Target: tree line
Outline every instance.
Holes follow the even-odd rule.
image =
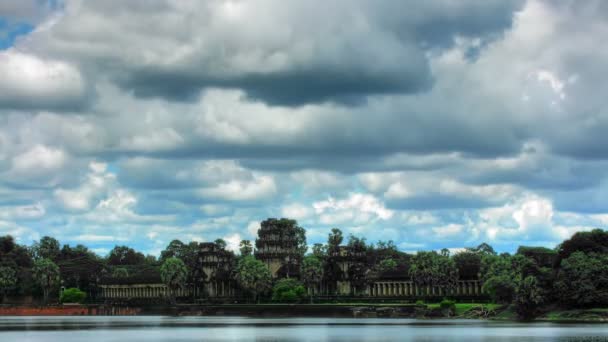
[[[261,299],[285,302],[299,302],[310,300],[319,293],[321,283],[326,286],[325,291],[332,291],[331,286],[338,280],[348,279],[355,295],[375,280],[390,277],[408,277],[421,286],[437,287],[447,290],[452,289],[459,280],[479,279],[483,282],[483,292],[496,303],[512,304],[520,317],[526,319],[533,317],[549,307],[578,308],[608,306],[608,232],[600,229],[577,233],[554,248],[520,246],[515,254],[497,253],[486,243],[453,253],[446,249],[438,251],[421,251],[411,254],[400,251],[392,241],[379,241],[372,244],[352,234],[346,239],[340,229],[334,227],[328,235],[327,242],[314,244],[307,250],[299,248],[296,257],[299,268],[299,276],[275,281],[265,264],[254,257],[254,244],[248,240],[241,241],[238,255],[226,250],[233,255],[230,274],[223,275],[235,281],[245,294],[249,294],[254,302]],[[20,245],[10,236],[1,236],[0,241],[0,291],[4,303],[7,296],[39,298],[44,303],[57,299],[59,287],[73,288],[65,300],[84,299],[94,300],[98,284],[104,278],[134,278],[143,281],[157,278],[168,286],[171,302],[176,301],[172,293],[180,287],[189,286],[200,280],[199,243],[172,240],[158,257],[146,255],[127,246],[116,246],[104,257],[99,256],[83,245],[62,245],[54,238],[46,236],[29,246]],[[353,261],[347,273],[341,271],[338,264],[345,247]],[[226,242],[219,238],[215,243],[219,250],[225,250]],[[281,224],[298,225],[294,220],[284,220]]]

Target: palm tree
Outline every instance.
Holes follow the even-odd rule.
[[[53,262],[49,259],[42,258],[36,261],[34,265],[33,272],[33,276],[35,280],[42,289],[43,291],[43,303],[47,305],[50,291],[58,285],[60,280],[60,271],[58,266]]]
[[[175,304],[175,291],[179,288],[183,288],[186,282],[188,276],[188,272],[187,268],[182,260],[178,258],[172,257],[166,259],[162,265],[160,271],[162,280],[166,285],[168,289],[168,298],[171,304]]]
[[[317,257],[313,256],[307,256],[303,259],[301,271],[301,276],[303,281],[306,285],[310,292],[310,298],[311,304],[319,282],[320,284],[323,274],[323,266],[321,261]]]
[[[16,271],[12,267],[2,266],[0,269],[0,291],[2,294],[2,303],[4,303],[6,299],[7,292],[15,286],[17,282]]]

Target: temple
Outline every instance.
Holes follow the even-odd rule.
[[[429,286],[411,278],[404,266],[397,266],[389,270],[380,270],[378,257],[359,244],[329,248],[324,259],[323,279],[308,292],[320,298],[399,299],[414,301],[419,298],[442,297],[474,298],[485,296],[482,292],[482,282],[477,279],[460,279],[450,286]],[[243,298],[244,294],[234,279],[234,273],[238,256],[217,243],[206,242],[198,244],[198,255],[195,276],[190,277],[188,285],[176,292],[176,297],[184,301],[203,302],[233,302]],[[274,280],[285,278],[299,278],[302,258],[306,249],[306,242],[303,228],[298,227],[295,221],[286,219],[266,219],[261,224],[255,244],[254,256],[268,267]],[[160,301],[167,295],[167,288],[160,280],[159,274],[149,274],[143,278],[120,278],[104,277],[100,283],[98,296],[103,300],[111,302],[122,301]]]

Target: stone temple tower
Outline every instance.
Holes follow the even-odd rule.
[[[304,253],[306,249],[306,241],[304,229],[298,226],[296,220],[270,218],[260,223],[262,224],[258,232],[258,237],[255,242],[256,246],[255,257],[259,260],[263,261],[269,268],[274,278],[282,278],[286,277],[299,278],[299,267]]]

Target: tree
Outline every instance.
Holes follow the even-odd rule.
[[[140,265],[145,263],[145,257],[142,253],[138,252],[133,249],[126,246],[115,246],[110,252],[107,258],[109,265]]]
[[[186,245],[181,241],[176,239],[170,242],[165,249],[161,253],[160,259],[162,263],[163,262],[167,259],[173,257],[182,258],[185,251],[185,249]]]
[[[112,270],[112,277],[115,278],[127,278],[129,277],[129,273],[127,269],[123,267],[117,267]]]
[[[86,296],[86,293],[77,288],[69,288],[65,290],[64,290],[60,297],[60,302],[63,303],[81,303],[85,300]]]
[[[337,228],[332,228],[331,231],[328,236],[328,242],[327,247],[328,251],[330,254],[335,253],[339,250],[339,246],[342,244],[343,240],[343,234],[341,230]]]
[[[482,255],[496,255],[496,253],[492,246],[486,243],[481,243],[481,244],[474,248],[467,248],[469,251],[481,254]]]
[[[254,301],[257,302],[259,294],[263,293],[269,290],[271,287],[272,276],[270,271],[264,263],[256,259],[252,256],[247,256],[240,259],[236,268],[236,275],[235,277],[239,285],[246,291],[250,292],[253,296]]]
[[[608,254],[608,231],[604,231],[600,229],[595,229],[588,232],[577,232],[569,239],[564,241],[560,246],[558,252],[560,260],[566,259],[572,254],[578,251],[586,253]]]
[[[361,252],[366,252],[367,250],[366,238],[360,238],[352,234],[350,234],[348,240],[347,246],[351,249],[351,252],[356,252],[354,253]]]
[[[490,296],[493,301],[500,303],[510,303],[514,298],[517,285],[516,280],[521,276],[517,274],[517,270],[513,267],[512,257],[508,255],[499,256],[488,254],[482,257],[481,262],[481,278],[483,281],[482,291]]]
[[[30,252],[27,248],[16,243],[15,242],[13,237],[9,235],[0,237],[0,266],[8,266],[16,268],[20,267],[23,268],[30,268],[33,262],[32,257]]]
[[[483,283],[482,291],[490,296],[493,301],[497,303],[509,303],[513,300],[515,293],[515,281],[510,275],[506,274],[500,274],[502,275],[493,276]]]
[[[241,240],[239,247],[241,256],[251,256],[253,252],[253,248],[252,244],[250,240]]]
[[[517,287],[515,304],[515,309],[520,319],[529,320],[535,317],[539,306],[543,303],[544,298],[543,289],[539,286],[537,278],[533,276],[528,276],[521,281]]]
[[[220,249],[226,249],[227,245],[226,241],[223,239],[219,238],[214,241],[214,242],[218,247]]]
[[[0,266],[0,291],[2,294],[2,303],[6,302],[6,297],[7,293],[15,287],[17,283],[17,277],[15,269],[11,267],[4,266]]]
[[[455,254],[453,258],[459,273],[459,279],[464,280],[471,280],[480,278],[481,260],[481,255],[470,251],[464,251]]]
[[[378,270],[382,273],[392,271],[396,269],[398,265],[396,261],[394,259],[390,258],[386,258],[386,259],[381,260],[378,265]]]
[[[160,271],[161,279],[167,287],[169,294],[169,300],[171,304],[175,304],[175,291],[180,288],[184,287],[188,276],[188,272],[187,268],[184,263],[180,258],[172,257],[165,260],[161,266]]]
[[[439,255],[436,251],[430,252],[418,252],[412,259],[412,263],[409,270],[409,274],[412,278],[419,286],[438,287],[446,290],[450,290],[454,288],[458,279],[458,272],[455,264],[453,260],[447,257]]]
[[[323,244],[319,243],[315,243],[312,248],[312,255],[320,259],[323,259],[327,257],[327,246]]]
[[[300,282],[295,279],[291,278],[285,278],[278,281],[273,288],[272,300],[276,302],[289,303],[294,303],[301,302],[305,298],[306,294],[305,288]]]
[[[323,266],[321,260],[317,257],[313,255],[309,255],[304,258],[302,263],[301,270],[301,276],[304,283],[310,291],[310,298],[312,303],[312,297],[317,291],[318,286],[322,280],[323,274]]]
[[[573,253],[567,258],[562,260],[557,279],[554,287],[554,291],[560,303],[568,307],[575,307],[608,306],[608,254],[584,253],[579,251]]]
[[[59,241],[54,238],[47,236],[45,236],[40,239],[40,241],[36,243],[32,246],[32,251],[35,259],[49,259],[55,262],[60,254],[60,246]]]
[[[36,260],[34,264],[33,273],[34,279],[43,291],[43,301],[46,305],[48,302],[50,292],[59,284],[60,280],[60,271],[58,266],[54,262],[49,259],[43,259],[45,258]]]

